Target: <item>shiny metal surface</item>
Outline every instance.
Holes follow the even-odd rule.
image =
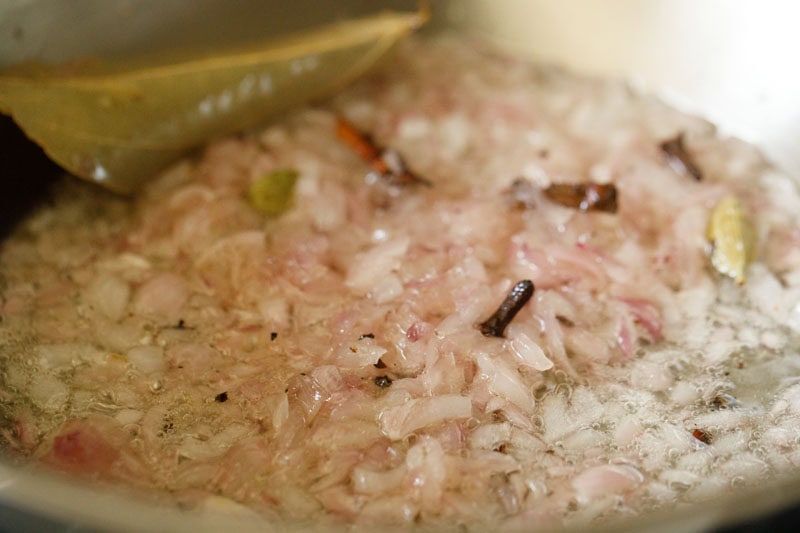
[[[723,132],[733,134],[760,146],[775,163],[795,177],[800,179],[800,71],[797,67],[797,54],[800,49],[800,3],[781,0],[559,0],[449,0],[444,13],[449,24],[487,38],[502,47],[524,55],[563,64],[579,72],[606,74],[628,78],[647,90],[655,92],[684,110],[701,114],[721,126]]]
[[[564,64],[578,71],[628,77],[687,110],[697,112],[720,124],[723,130],[759,144],[773,161],[800,179],[800,69],[795,68],[795,54],[800,48],[800,33],[795,27],[800,17],[800,4],[781,0],[564,0],[441,0],[433,4],[437,24],[479,34],[514,52]],[[49,516],[76,531],[94,529],[124,531],[147,531],[286,530],[284,525],[271,528],[236,509],[222,507],[203,514],[187,514],[176,509],[151,505],[112,491],[100,491],[41,472],[22,470],[0,462],[0,504],[22,510],[34,517]],[[800,479],[791,479],[709,504],[643,519],[632,526],[652,531],[700,531],[800,500]],[[14,28],[0,15],[0,51],[13,37]],[[8,0],[4,7],[29,4],[38,0]],[[6,527],[25,526],[25,522],[5,522]],[[176,4],[162,2],[165,9]],[[147,20],[136,22],[148,27]]]

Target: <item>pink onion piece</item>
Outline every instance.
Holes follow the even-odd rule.
[[[470,398],[458,395],[444,395],[428,398],[412,399],[400,406],[388,408],[378,415],[382,430],[389,438],[399,439],[419,429],[442,422],[446,420],[468,418],[472,415],[472,406]]]

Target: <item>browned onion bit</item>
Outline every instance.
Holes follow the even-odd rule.
[[[711,407],[719,410],[726,409],[734,408],[740,405],[738,401],[732,396],[728,394],[724,393],[720,393],[713,397],[710,403]]]
[[[561,205],[586,211],[599,211],[613,213],[617,212],[617,188],[612,184],[580,183],[572,184],[552,184],[544,191],[549,199]]]
[[[375,385],[381,388],[385,388],[389,387],[392,383],[392,381],[388,376],[384,375],[380,376],[375,376],[374,381]]]
[[[667,162],[672,169],[681,174],[692,176],[697,181],[701,181],[702,177],[702,173],[693,160],[691,156],[686,150],[684,144],[684,134],[682,132],[674,138],[660,143],[660,148],[666,157]]]
[[[534,285],[531,280],[521,280],[511,290],[499,307],[491,317],[477,326],[484,336],[488,336],[503,337],[505,329],[521,309],[530,299],[534,292]]]
[[[336,134],[343,142],[347,144],[366,162],[390,185],[402,186],[419,184],[429,187],[433,184],[428,180],[417,175],[408,169],[404,160],[397,151],[390,149],[384,149],[378,146],[370,136],[361,132],[352,124],[340,116],[337,120]]]

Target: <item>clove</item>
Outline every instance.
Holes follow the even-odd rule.
[[[515,285],[492,316],[484,322],[479,324],[478,328],[484,336],[488,336],[503,337],[506,328],[525,304],[529,301],[534,292],[534,283],[530,280],[522,280]]]

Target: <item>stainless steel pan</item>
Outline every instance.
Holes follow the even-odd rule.
[[[774,162],[796,178],[800,176],[800,71],[795,67],[800,38],[795,22],[800,19],[800,4],[776,0],[623,0],[553,2],[545,0],[444,0],[434,3],[433,31],[454,30],[478,34],[517,53],[563,64],[580,71],[627,77],[684,109],[706,115],[726,131],[758,144]],[[45,0],[5,0],[0,7],[0,67],[29,57],[62,60],[102,50],[110,55],[153,50],[185,44],[201,34],[207,43],[244,39],[316,23],[332,15],[316,1],[262,2],[243,0],[127,0],[54,2]],[[70,526],[71,530],[196,531],[231,529],[286,530],[286,525],[267,525],[225,508],[196,515],[138,500],[120,492],[99,490],[46,473],[19,469],[0,461],[0,529],[25,530]],[[733,494],[712,504],[644,518],[626,526],[654,530],[706,530],[728,523],[755,520],[764,527],[785,525],[800,515],[800,476],[779,482],[767,480],[763,489]],[[6,119],[1,125],[5,141],[15,141],[15,148],[6,148],[0,163],[1,232],[5,232],[57,171]],[[339,3],[332,9],[341,16],[371,7],[366,1]],[[763,514],[787,507],[790,514],[764,519]]]

